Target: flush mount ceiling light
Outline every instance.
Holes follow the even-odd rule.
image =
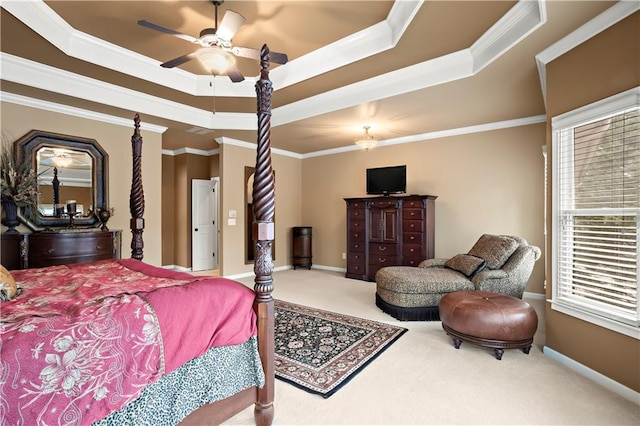
[[[359,138],[355,139],[355,144],[361,148],[367,150],[376,146],[378,142],[378,140],[371,136],[369,133],[370,126],[364,126],[364,135]]]
[[[231,67],[235,66],[235,60],[232,55],[217,47],[200,48],[196,53],[196,54],[201,63],[206,67],[209,72],[215,75],[226,75]]]
[[[65,154],[60,154],[58,155],[57,155],[52,158],[52,162],[59,168],[65,168],[71,165],[73,161],[73,159],[69,156]]]

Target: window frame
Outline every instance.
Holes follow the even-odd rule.
[[[622,113],[628,110],[640,107],[640,86],[552,118],[552,237],[552,275],[554,284],[552,290],[551,308],[557,311],[634,338],[640,340],[639,313],[635,325],[629,324],[618,319],[613,315],[609,316],[596,308],[597,302],[585,302],[565,297],[561,297],[560,292],[561,288],[559,278],[559,262],[560,216],[562,203],[566,203],[567,198],[560,198],[559,177],[559,165],[561,144],[560,135],[566,130]],[[636,229],[638,241],[638,246],[640,246],[640,207],[632,209],[636,217]],[[636,310],[640,312],[640,286],[637,286]],[[637,276],[640,276],[640,247],[637,246],[638,258],[636,266]],[[599,214],[606,215],[609,211],[603,210]]]

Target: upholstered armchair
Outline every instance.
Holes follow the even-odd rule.
[[[538,247],[529,245],[525,239],[514,236],[483,234],[468,253],[455,255],[449,259],[438,258],[424,260],[417,267],[407,266],[393,266],[382,268],[376,273],[376,305],[385,312],[401,320],[439,320],[438,306],[440,299],[446,294],[456,291],[481,290],[521,298],[536,261],[540,258],[541,252]]]
[[[423,268],[446,268],[451,270],[451,274],[456,273],[462,274],[473,283],[475,290],[487,291],[521,298],[531,274],[535,263],[540,257],[542,251],[538,247],[529,245],[525,239],[515,236],[500,236],[484,234],[466,255],[457,255],[449,259],[436,258],[423,261],[417,266]],[[512,239],[517,243],[511,243],[506,239]],[[472,256],[472,259],[467,259],[466,256]]]

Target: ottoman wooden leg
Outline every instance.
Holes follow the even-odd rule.
[[[462,341],[461,339],[454,337],[452,337],[453,343],[455,348],[458,349],[460,348]]]
[[[494,353],[497,360],[501,360],[502,356],[504,352],[504,350],[500,348],[494,348]]]
[[[529,354],[530,352],[530,350],[532,346],[530,345],[528,346],[522,347],[521,349],[525,354]]]

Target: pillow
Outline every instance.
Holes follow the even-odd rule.
[[[12,299],[17,296],[19,292],[15,281],[11,274],[4,266],[0,265],[0,301],[7,301]]]
[[[485,260],[486,264],[489,269],[497,269],[501,268],[511,255],[515,252],[519,245],[519,242],[512,238],[505,236],[492,235],[488,234],[483,234],[467,254],[479,257]]]
[[[455,270],[462,273],[467,277],[470,278],[485,267],[486,263],[484,259],[475,256],[463,254],[459,254],[446,261],[444,267]]]

